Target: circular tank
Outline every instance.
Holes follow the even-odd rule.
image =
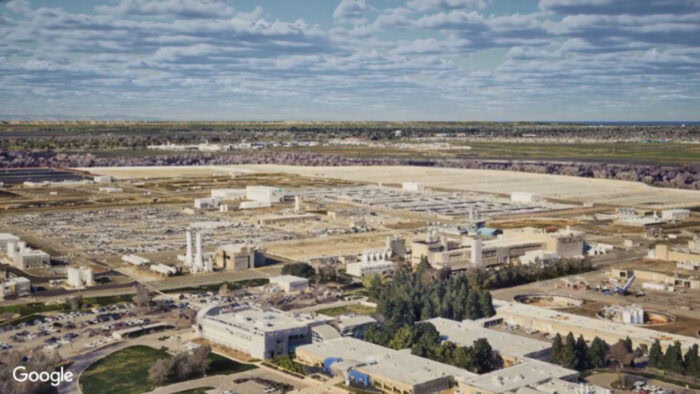
[[[535,294],[524,294],[515,296],[514,300],[520,303],[552,309],[562,309],[566,308],[579,307],[584,304],[584,300],[578,297],[566,295],[547,293],[539,293]]]

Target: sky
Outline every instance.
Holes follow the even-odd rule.
[[[197,0],[0,0],[0,118],[31,116],[85,118],[113,117],[182,120],[409,120],[454,121],[485,120],[508,121],[687,121],[700,120],[700,0],[538,0]]]

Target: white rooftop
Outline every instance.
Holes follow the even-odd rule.
[[[466,370],[412,355],[409,349],[398,351],[350,337],[344,337],[320,343],[315,343],[298,347],[297,351],[302,350],[314,354],[319,358],[338,357],[345,361],[357,361],[355,370],[373,375],[378,375],[392,380],[401,381],[411,385],[415,385],[435,380],[441,377],[450,376],[459,377],[463,379],[468,379],[479,376]],[[358,366],[364,363],[369,365]]]
[[[268,310],[263,310],[256,307],[245,306],[236,308],[218,307],[212,307],[199,312],[206,317],[203,318],[216,320],[225,324],[232,325],[244,330],[259,334],[308,326],[309,324],[326,322],[327,320],[320,317],[315,317],[309,314],[299,313],[284,312],[272,309]]]
[[[664,332],[622,323],[582,316],[520,303],[498,300],[494,300],[494,306],[499,317],[507,314],[524,316],[541,321],[548,321],[580,327],[587,327],[619,337],[623,338],[629,336],[633,341],[638,340],[653,342],[658,338],[662,344],[672,344],[675,340],[680,341],[684,349],[695,344],[700,345],[700,340],[696,338]]]
[[[281,276],[276,276],[269,279],[271,283],[286,283],[290,284],[301,283],[308,283],[309,281],[308,279],[291,275],[279,275]]]
[[[6,242],[9,241],[19,241],[19,237],[16,236],[10,233],[0,233],[0,241]]]
[[[472,346],[474,341],[480,338],[485,338],[499,354],[509,356],[521,358],[529,354],[541,352],[551,348],[551,344],[547,342],[486,328],[473,321],[467,320],[460,322],[443,318],[435,318],[426,321],[433,324],[440,334],[448,340],[462,346]]]
[[[499,393],[516,390],[520,388],[542,384],[552,379],[557,379],[577,375],[577,371],[568,369],[557,365],[535,360],[528,359],[528,360],[513,366],[483,374],[473,379],[465,380],[466,383],[472,386],[477,387],[486,391]]]

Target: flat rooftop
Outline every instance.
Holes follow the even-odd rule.
[[[306,278],[290,275],[279,275],[281,276],[276,276],[269,279],[271,283],[286,283],[290,284],[299,283],[307,283],[310,281]]]
[[[516,315],[531,318],[543,322],[549,322],[569,325],[573,327],[583,327],[606,333],[612,336],[624,338],[628,336],[633,340],[639,340],[653,342],[657,339],[663,344],[670,345],[676,341],[680,341],[684,349],[695,344],[700,345],[700,339],[669,333],[657,331],[642,327],[582,316],[544,308],[508,301],[494,300],[494,304],[498,316],[509,315]]]
[[[248,306],[236,307],[216,306],[200,311],[200,318],[213,320],[228,325],[234,326],[240,329],[260,334],[270,332],[305,327],[311,324],[326,322],[328,319],[317,317],[304,313],[298,313],[284,312],[272,309],[268,310]]]
[[[371,375],[378,376],[412,385],[428,382],[441,377],[452,376],[467,379],[479,376],[466,370],[412,355],[409,349],[398,351],[350,337],[344,337],[320,343],[315,343],[298,347],[297,351],[302,350],[312,354],[321,359],[332,357],[337,357],[345,361],[355,361],[356,365],[365,364],[369,365],[355,367],[354,369]]]
[[[534,386],[556,379],[565,378],[574,375],[578,375],[577,371],[568,369],[557,365],[535,360],[528,360],[519,364],[503,369],[484,374],[468,380],[463,380],[467,384],[473,386],[488,392],[502,393],[530,386]]]
[[[492,347],[502,355],[521,358],[531,354],[541,352],[551,348],[551,343],[524,337],[483,327],[478,323],[471,321],[466,321],[460,322],[443,318],[435,318],[426,321],[435,326],[441,336],[450,341],[463,346],[471,346],[476,339],[484,338],[488,340]]]

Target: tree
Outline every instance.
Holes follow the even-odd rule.
[[[408,325],[404,325],[398,330],[390,342],[389,341],[388,347],[397,350],[408,348],[413,346],[414,342],[414,331],[413,327]]]
[[[679,341],[675,341],[674,344],[668,347],[664,356],[662,364],[664,369],[676,373],[683,374],[685,370],[685,367],[683,358],[681,345]]]
[[[654,368],[662,368],[663,360],[664,355],[663,354],[660,342],[657,338],[652,345],[649,352],[648,361],[648,366]]]
[[[590,351],[588,346],[585,341],[582,335],[580,335],[575,344],[576,362],[576,370],[583,371],[592,368],[592,363],[590,355]]]
[[[281,272],[285,275],[290,275],[307,278],[311,278],[316,275],[316,270],[310,265],[306,263],[296,263],[284,265]]]
[[[494,370],[498,368],[498,363],[492,348],[491,346],[485,338],[481,338],[474,341],[473,348],[474,359],[476,362],[476,369],[470,371],[480,374],[486,373]]]
[[[136,306],[144,310],[150,309],[151,296],[145,286],[141,284],[137,284],[136,289],[136,294],[133,298],[133,301]]]
[[[470,291],[466,299],[466,318],[474,320],[482,317],[482,312],[480,307],[479,300],[478,296],[475,291]]]
[[[609,350],[607,343],[598,337],[595,337],[592,342],[590,347],[589,352],[591,367],[596,368],[603,368],[607,366],[607,354]]]
[[[610,347],[608,354],[608,359],[614,361],[617,366],[617,370],[618,380],[620,387],[625,388],[625,383],[622,377],[622,368],[630,363],[634,358],[634,354],[629,352],[627,344],[622,339],[614,345]]]
[[[561,335],[557,333],[554,338],[552,343],[550,361],[555,364],[561,365],[562,354],[563,352],[563,347],[564,347]]]
[[[685,369],[685,374],[689,376],[700,377],[700,358],[698,354],[698,345],[694,344],[687,352],[684,359]]]
[[[148,369],[148,380],[152,383],[159,386],[166,382],[168,379],[169,374],[171,370],[171,361],[168,359],[159,359]]]
[[[579,360],[577,358],[576,345],[576,341],[573,335],[573,333],[569,332],[562,350],[560,358],[560,365],[566,368],[572,369],[576,369],[577,365],[579,364]]]
[[[75,295],[77,296],[70,297],[68,298],[69,306],[71,310],[72,311],[76,311],[80,309],[82,302],[82,296],[80,295]]]
[[[219,296],[224,297],[228,297],[230,293],[229,288],[227,283],[223,283],[219,288]]]
[[[479,294],[479,301],[481,312],[482,317],[490,317],[495,315],[496,313],[495,309],[493,305],[493,301],[491,293],[488,291],[481,291]]]
[[[206,372],[209,367],[211,363],[209,357],[211,353],[211,346],[207,345],[201,345],[195,349],[189,357],[192,368],[194,372],[201,376],[206,376]]]

